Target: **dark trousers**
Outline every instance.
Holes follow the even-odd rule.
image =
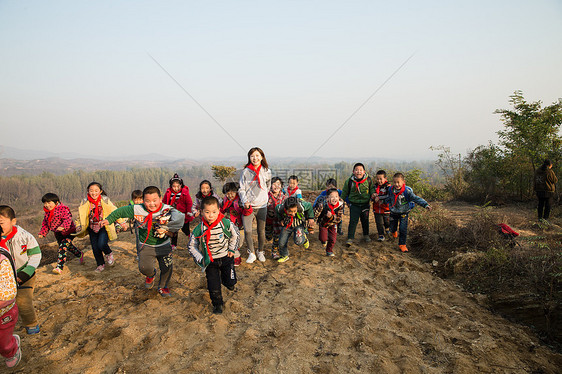
[[[333,252],[333,249],[336,242],[337,236],[337,225],[331,225],[333,226],[325,227],[320,227],[319,230],[319,239],[322,243],[326,243],[327,241],[326,252]]]
[[[64,235],[60,232],[55,232],[55,237],[58,243],[59,247],[57,263],[57,267],[63,269],[65,262],[66,264],[67,256],[66,252],[69,251],[77,257],[81,257],[82,252],[75,247],[72,242],[73,237],[70,235]]]
[[[374,213],[378,234],[380,236],[384,236],[386,230],[389,230],[390,226],[390,214],[380,213]]]
[[[98,233],[95,233],[92,229],[88,228],[89,235],[93,253],[96,260],[97,266],[104,265],[105,263],[104,254],[108,255],[112,252],[108,244],[109,240],[107,232],[105,227],[102,227]]]
[[[369,235],[369,217],[370,207],[369,203],[361,205],[351,203],[350,208],[350,216],[348,232],[348,239],[354,239],[357,225],[360,219],[363,232],[363,235]]]
[[[206,274],[208,288],[211,301],[214,306],[222,305],[223,303],[221,288],[221,284],[227,287],[233,287],[237,282],[236,274],[234,264],[234,258],[226,256],[225,257],[219,258],[210,263],[205,270]]]
[[[188,238],[190,235],[190,231],[189,222],[185,222],[181,230]],[[179,232],[176,232],[172,238],[171,236],[171,244],[175,246],[177,246]]]
[[[154,266],[154,259],[156,259],[159,265],[160,271],[160,277],[158,283],[158,288],[167,288],[172,274],[173,266],[173,261],[172,252],[157,255],[154,246],[144,245],[139,252],[139,270],[144,276],[153,277],[156,275],[156,270]]]
[[[406,245],[407,234],[408,218],[408,214],[398,215],[390,214],[390,232],[394,233],[399,229],[399,240],[398,245]]]
[[[550,214],[551,206],[551,202],[553,194],[552,192],[542,191],[538,191],[536,192],[538,199],[538,218],[541,219],[548,219]]]

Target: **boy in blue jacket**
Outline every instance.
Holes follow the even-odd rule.
[[[403,252],[407,252],[406,242],[407,236],[408,214],[414,208],[416,204],[421,206],[431,211],[431,206],[422,198],[415,195],[412,189],[405,184],[405,179],[403,173],[396,173],[393,177],[393,183],[386,196],[376,196],[375,201],[381,200],[389,204],[390,212],[390,232],[395,239],[398,235],[399,237],[399,249]],[[399,224],[399,235],[397,232]]]

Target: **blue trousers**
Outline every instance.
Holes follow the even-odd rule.
[[[307,238],[304,227],[301,225],[298,226],[289,228],[284,227],[281,232],[279,238],[279,252],[282,257],[289,255],[288,248],[288,240],[292,234],[295,245],[302,245],[306,242]]]
[[[399,240],[398,245],[405,245],[407,237],[408,217],[408,213],[401,215],[397,215],[390,213],[390,226],[389,231],[392,233],[399,231]]]
[[[103,254],[109,255],[107,254],[113,253],[108,244],[109,240],[107,232],[105,227],[102,227],[98,233],[95,233],[92,229],[88,228],[89,235],[93,253],[97,264],[97,266],[104,265],[105,261]]]

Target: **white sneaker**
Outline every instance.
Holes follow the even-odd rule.
[[[109,253],[111,254],[105,255],[105,259],[106,263],[110,266],[113,266],[115,262],[115,260],[113,254],[114,253]]]
[[[256,259],[256,255],[253,253],[249,253],[249,255],[246,261],[246,263],[253,263]]]
[[[265,262],[266,260],[265,256],[263,251],[258,251],[257,254],[257,259],[261,262]]]

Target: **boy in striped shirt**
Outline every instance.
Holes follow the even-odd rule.
[[[205,271],[210,298],[213,306],[213,313],[218,314],[222,313],[224,303],[221,290],[221,284],[233,291],[237,282],[234,264],[234,254],[238,248],[240,235],[237,227],[220,212],[219,200],[212,195],[203,199],[201,203],[201,223],[194,228],[189,240],[188,248],[196,263]]]

